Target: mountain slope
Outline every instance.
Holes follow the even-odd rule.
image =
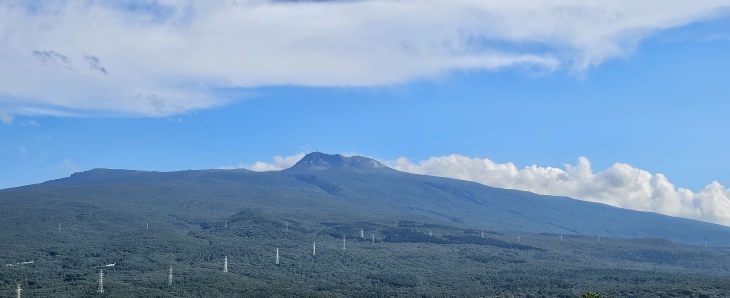
[[[167,172],[155,172],[97,169],[74,174],[70,177],[39,184],[0,191],[0,202],[17,209],[46,207],[63,209],[70,204],[127,214],[131,218],[141,214],[171,216],[196,220],[230,215],[245,208],[263,209],[283,217],[304,221],[380,221],[392,223],[404,220],[414,220],[486,230],[565,234],[598,235],[605,237],[628,238],[649,237],[671,239],[692,244],[730,245],[730,228],[723,226],[645,212],[634,211],[562,197],[544,196],[522,191],[500,189],[460,180],[405,173],[388,168],[374,160],[358,156],[348,157],[315,152],[309,154],[291,168],[282,171],[258,173],[246,170],[214,170]],[[12,216],[6,207],[3,215]]]

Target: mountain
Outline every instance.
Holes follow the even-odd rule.
[[[614,297],[728,297],[730,268],[729,227],[558,197],[494,188],[472,182],[399,172],[368,158],[312,153],[287,170],[258,173],[244,169],[161,172],[95,169],[39,184],[0,190],[0,297],[14,297],[19,284],[24,297],[474,297],[579,297],[586,292],[599,292]],[[102,269],[105,293],[96,293]]]
[[[400,172],[389,168],[372,159],[358,156],[346,157],[315,152],[307,155],[287,170],[260,173],[242,169],[162,172],[98,169],[76,173],[69,177],[39,184],[0,191],[0,202],[30,209],[29,202],[43,202],[41,206],[60,206],[74,204],[127,213],[132,217],[141,214],[161,214],[173,216],[202,218],[226,216],[246,208],[255,208],[272,212],[280,216],[305,221],[379,221],[392,223],[407,220],[503,232],[507,231],[600,236],[618,238],[664,238],[691,244],[730,245],[730,228],[718,225],[646,212],[633,211],[564,197],[538,195],[528,192],[495,188],[472,182]]]
[[[336,155],[325,154],[320,152],[316,152],[312,153],[309,153],[293,166],[285,171],[289,173],[331,170],[344,169],[355,170],[374,173],[383,171],[386,172],[393,172],[393,170],[384,165],[379,162],[369,158],[358,156],[346,157],[338,154]]]

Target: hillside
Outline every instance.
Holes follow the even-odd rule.
[[[576,297],[587,290],[622,296],[666,295],[720,297],[730,292],[724,277],[730,273],[729,229],[722,226],[557,197],[493,188],[471,182],[397,172],[369,158],[311,153],[288,170],[259,173],[241,169],[165,172],[98,169],[77,173],[63,179],[0,191],[0,263],[12,265],[0,267],[0,297],[10,297],[19,282],[29,297],[94,297],[100,268],[105,270],[106,297],[225,297],[229,296],[288,297],[411,297],[415,295],[430,297],[459,296]],[[168,267],[173,267],[176,286],[167,286]],[[222,273],[222,259],[228,256],[230,272]],[[274,264],[276,247],[281,250],[281,265]],[[315,241],[318,255],[311,255]]]
[[[71,177],[34,185],[1,191],[0,196],[10,204],[16,198],[44,197],[51,200],[46,204],[62,204],[70,199],[79,204],[102,205],[108,208],[123,208],[132,204],[139,209],[135,214],[155,213],[188,216],[224,216],[244,208],[257,208],[269,210],[284,217],[303,219],[320,218],[324,220],[346,217],[355,220],[370,220],[392,222],[415,219],[437,223],[447,223],[467,228],[522,232],[586,235],[620,238],[661,238],[699,245],[730,246],[730,227],[650,213],[634,211],[562,197],[546,196],[521,191],[500,189],[465,181],[399,172],[368,158],[311,153],[291,168],[278,172],[259,173],[241,169],[168,172],[149,172],[122,170],[97,169],[73,174]]]

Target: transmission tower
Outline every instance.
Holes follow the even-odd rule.
[[[99,283],[97,292],[100,293],[104,293],[103,284],[103,269],[100,269],[99,274]]]
[[[172,267],[171,265],[169,269],[168,280],[168,285],[172,285],[173,278],[172,271]]]
[[[228,272],[228,260],[226,255],[224,258],[224,267],[223,272]]]

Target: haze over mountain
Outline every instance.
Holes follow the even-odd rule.
[[[305,221],[317,220],[354,221],[363,220],[396,223],[403,220],[414,220],[496,231],[591,235],[621,238],[664,238],[692,244],[730,245],[730,228],[703,222],[617,208],[601,204],[580,201],[565,197],[545,196],[528,192],[495,188],[467,181],[406,173],[394,170],[372,159],[358,156],[347,157],[316,152],[308,154],[292,167],[283,171],[255,172],[243,169],[164,172],[100,169],[76,173],[67,178],[0,191],[0,202],[18,209],[31,208],[64,208],[69,205],[84,206],[94,210],[119,210],[129,218],[159,214],[171,216],[216,217],[228,216],[246,208],[262,209],[280,216]]]

